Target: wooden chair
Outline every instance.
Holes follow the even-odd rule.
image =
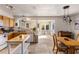
[[[75,47],[75,51],[76,53],[79,49],[79,47]],[[79,33],[77,36],[77,41],[79,41]]]
[[[55,50],[55,45],[57,48],[55,53],[57,54],[59,52],[63,52],[68,53],[68,48],[66,46],[62,46],[57,39],[57,37],[55,33],[53,36],[53,40],[54,44],[53,51]]]
[[[53,36],[53,52],[55,50],[56,42],[55,38],[56,40],[55,35],[55,33]]]

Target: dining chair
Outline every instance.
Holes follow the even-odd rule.
[[[75,52],[78,52],[79,48],[79,47],[75,47]],[[79,41],[79,34],[77,34],[77,41]]]
[[[57,40],[57,37],[55,33],[53,36],[54,47],[53,45],[53,51],[56,50],[55,54],[56,52],[56,55],[59,51],[60,52],[68,53],[68,48],[66,46],[62,46],[62,43]],[[55,49],[55,45],[56,47],[58,49]]]
[[[55,39],[55,33],[53,36],[53,52],[55,50],[56,44],[56,39],[55,41],[56,37]]]

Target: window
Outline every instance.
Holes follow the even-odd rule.
[[[39,24],[37,24],[38,29],[39,28]]]
[[[26,27],[29,28],[29,24],[27,23],[26,22]]]
[[[46,30],[49,30],[49,25],[46,25]]]
[[[45,29],[43,25],[42,28],[43,31]]]
[[[18,26],[18,23],[15,23],[15,26]]]

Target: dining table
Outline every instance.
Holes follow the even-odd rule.
[[[79,41],[75,40],[77,39],[73,39],[66,37],[57,37],[57,40],[62,43],[66,46],[68,47],[68,53],[71,54],[75,54],[76,48],[74,47],[79,47]]]

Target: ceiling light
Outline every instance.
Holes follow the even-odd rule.
[[[11,9],[15,8],[12,6],[7,4],[6,7],[6,8]]]
[[[69,14],[69,7],[71,6],[65,6],[63,7],[64,13],[64,18],[63,16],[64,21],[68,22],[69,23],[73,22],[72,21],[71,18]]]

